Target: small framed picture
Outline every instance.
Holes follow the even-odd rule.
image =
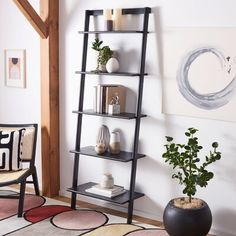
[[[5,50],[5,85],[11,87],[27,88],[26,87],[26,57],[25,53],[26,54],[25,50],[16,50],[9,49]]]

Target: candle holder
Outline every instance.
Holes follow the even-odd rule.
[[[110,9],[105,9],[103,10],[104,24],[104,30],[111,31],[113,30],[113,25],[112,14],[112,10]]]
[[[113,26],[114,30],[121,30],[122,26],[122,9],[120,8],[115,8],[117,9],[113,9]]]

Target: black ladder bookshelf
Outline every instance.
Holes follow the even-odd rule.
[[[146,7],[144,8],[138,8],[122,9],[122,15],[126,15],[130,14],[137,15],[143,15],[143,29],[139,31],[135,30],[105,31],[89,31],[90,16],[98,16],[103,14],[103,10],[85,10],[85,16],[84,31],[79,31],[80,34],[83,34],[83,51],[81,71],[76,71],[76,73],[81,75],[78,111],[74,111],[72,112],[78,114],[75,150],[70,151],[74,154],[73,178],[72,187],[67,190],[72,193],[71,200],[71,208],[76,209],[76,196],[79,194],[99,199],[119,204],[128,203],[128,208],[127,223],[132,223],[133,209],[134,200],[145,195],[142,193],[135,192],[135,187],[137,163],[138,159],[145,157],[145,155],[138,153],[139,134],[141,118],[145,117],[146,115],[141,114],[144,78],[147,74],[145,71],[146,47],[147,43],[148,27],[149,15],[151,12],[151,8]],[[88,38],[89,34],[124,34],[142,34],[141,56],[140,69],[139,73],[128,73],[124,72],[114,73],[97,73],[86,71],[87,54],[88,44]],[[136,113],[122,113],[118,115],[113,115],[96,113],[91,110],[84,110],[83,108],[85,84],[86,75],[133,76],[139,78],[138,97]],[[128,152],[122,151],[118,154],[111,154],[107,152],[101,155],[97,154],[92,146],[84,147],[79,146],[81,142],[82,122],[83,115],[104,116],[104,117],[122,119],[135,119],[135,132],[132,152]],[[85,190],[96,184],[92,182],[78,185],[79,165],[80,155],[84,155],[104,159],[122,162],[132,162],[131,166],[130,187],[124,194],[111,198],[86,192]]]

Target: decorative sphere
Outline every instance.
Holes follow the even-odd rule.
[[[115,58],[111,58],[107,61],[106,65],[106,69],[108,73],[117,72],[119,69],[119,61]]]

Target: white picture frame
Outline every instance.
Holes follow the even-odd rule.
[[[26,50],[22,49],[6,49],[5,52],[5,84],[8,88],[9,87],[26,88]]]

